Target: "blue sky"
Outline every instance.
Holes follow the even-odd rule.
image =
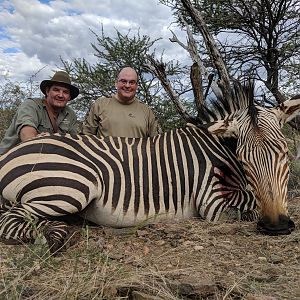
[[[163,38],[155,45],[158,51],[165,51],[165,55],[171,59],[175,57],[180,59],[180,53],[179,46],[168,41],[171,36],[170,28],[185,40],[185,33],[179,31],[172,22],[174,21],[170,9],[155,0],[91,0],[87,1],[77,0],[54,0],[50,1],[42,0],[0,0],[0,79],[4,76],[16,81],[26,81],[35,74],[34,78],[38,81],[48,78],[61,66],[60,56],[65,60],[77,58],[85,58],[92,64],[95,59],[91,45],[95,40],[95,36],[91,33],[90,29],[99,34],[103,23],[105,35],[115,36],[116,29],[123,33],[127,33],[129,29],[133,33],[148,34],[152,39]]]

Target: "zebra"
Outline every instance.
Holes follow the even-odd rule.
[[[287,185],[289,173],[287,144],[281,131],[283,124],[295,117],[300,109],[300,96],[294,97],[273,108],[265,108],[254,103],[253,87],[237,85],[232,89],[232,100],[220,99],[214,109],[203,108],[202,115],[192,124],[166,132],[151,138],[128,138],[114,137],[98,138],[94,136],[58,134],[38,138],[19,144],[0,157],[0,194],[2,198],[2,210],[0,218],[0,239],[5,242],[34,242],[40,233],[45,237],[52,253],[64,250],[66,241],[70,241],[75,232],[61,217],[76,214],[96,224],[117,227],[124,227],[176,219],[180,220],[197,216],[214,222],[220,220],[224,214],[233,210],[238,211],[242,219],[253,218],[259,214],[257,225],[259,232],[270,235],[289,234],[296,226],[287,213]],[[227,137],[234,137],[235,147],[229,147],[226,143]]]

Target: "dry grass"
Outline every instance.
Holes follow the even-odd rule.
[[[300,197],[290,202],[290,211],[297,226],[292,235],[273,237],[259,235],[256,231],[254,223],[213,224],[197,220],[190,220],[177,224],[157,224],[145,228],[132,230],[118,230],[98,228],[83,229],[81,242],[59,256],[51,257],[43,245],[22,245],[14,246],[0,245],[1,272],[0,299],[127,299],[151,299],[150,294],[157,299],[175,300],[180,299],[264,299],[267,295],[279,300],[293,300],[300,299]],[[146,293],[148,298],[142,298],[139,292]]]

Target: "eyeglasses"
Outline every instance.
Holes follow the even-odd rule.
[[[127,83],[131,86],[133,86],[137,84],[138,83],[134,80],[130,80],[120,79],[117,81],[123,85],[126,85]]]

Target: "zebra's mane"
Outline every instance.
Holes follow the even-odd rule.
[[[242,84],[238,81],[234,81],[230,93],[231,97],[229,99],[222,96],[218,96],[213,99],[209,99],[202,107],[198,112],[196,120],[197,125],[202,125],[210,123],[229,117],[234,114],[243,109],[248,109],[248,113],[250,117],[252,125],[257,127],[257,109],[255,105],[254,94],[254,80],[249,80]]]

